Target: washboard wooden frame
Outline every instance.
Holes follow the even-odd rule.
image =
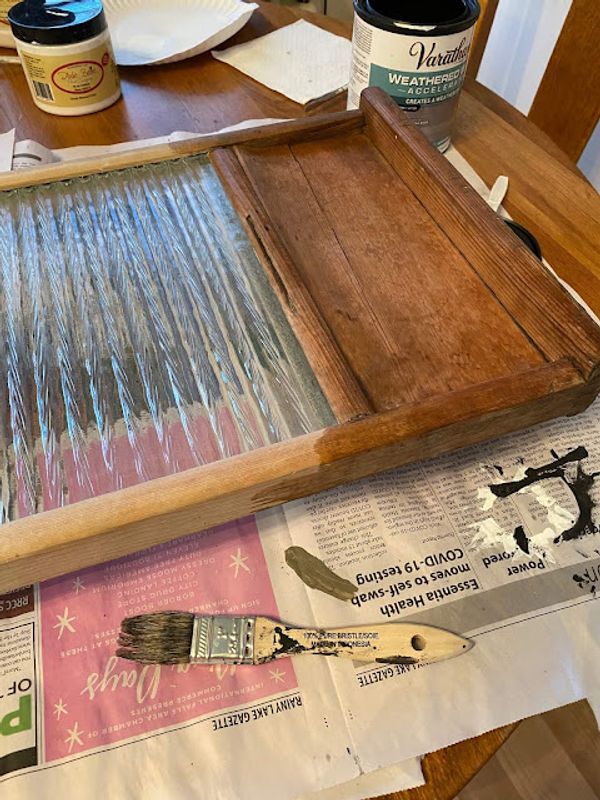
[[[4,525],[0,537],[0,592],[114,558],[367,475],[444,453],[585,408],[599,391],[600,333],[586,313],[380,90],[365,91],[360,109],[123,153],[98,160],[74,162],[0,176],[0,191],[208,152],[338,421],[333,427]]]

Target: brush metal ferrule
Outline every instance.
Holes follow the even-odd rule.
[[[193,622],[192,638],[190,650],[190,663],[201,664],[254,664],[254,641],[255,617],[237,616],[195,616]]]

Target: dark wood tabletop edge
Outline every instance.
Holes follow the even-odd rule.
[[[431,753],[423,757],[422,766],[425,782],[423,786],[382,796],[377,800],[448,800],[455,797],[486,764],[516,729],[520,723],[517,722],[491,731],[480,736],[464,740],[446,748]]]

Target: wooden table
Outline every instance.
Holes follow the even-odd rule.
[[[510,177],[506,209],[537,236],[547,257],[559,274],[579,291],[589,305],[600,315],[600,203],[595,191],[551,141],[520,114],[479,84],[470,81],[462,94],[454,139],[455,145],[490,186],[500,173]],[[250,118],[304,116],[306,110],[206,55],[171,65],[121,69],[124,98],[106,111],[89,116],[71,118],[51,116],[34,107],[20,66],[0,65],[0,131],[15,127],[19,138],[34,138],[52,148],[86,144],[105,144],[164,135],[176,130],[207,132]],[[389,796],[389,800],[448,800],[454,797],[509,736],[515,726],[508,726],[426,756],[424,763],[427,786]],[[350,36],[350,26],[342,22],[273,5],[263,5],[235,38],[235,43],[259,36],[302,15],[340,35]],[[342,110],[345,100],[337,97],[326,109]],[[326,110],[324,106],[307,113]]]

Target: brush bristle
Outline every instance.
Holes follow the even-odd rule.
[[[188,612],[166,611],[156,613],[146,614],[125,618],[121,624],[121,630],[118,640],[117,656],[146,664],[177,664],[189,662],[193,627],[194,614]]]

